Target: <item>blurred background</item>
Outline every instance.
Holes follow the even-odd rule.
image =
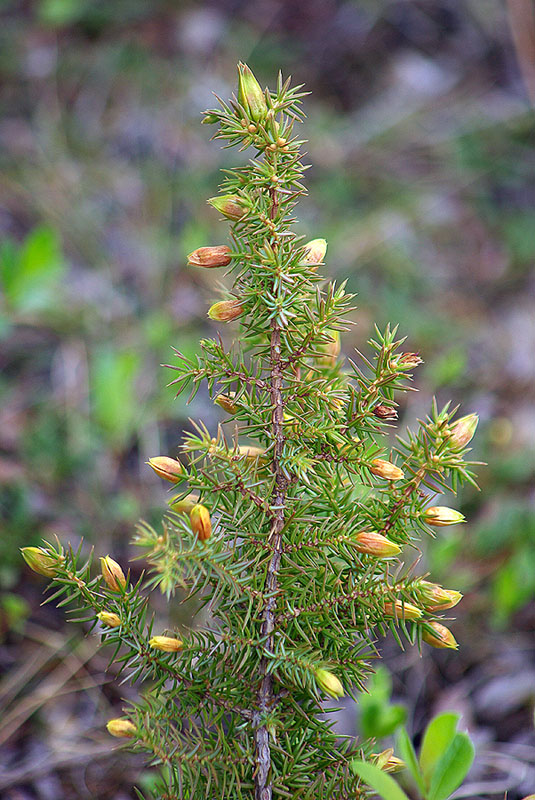
[[[128,542],[139,517],[158,522],[166,503],[165,489],[143,462],[156,453],[174,454],[189,416],[217,425],[218,409],[201,393],[190,408],[166,386],[171,374],[158,365],[172,360],[171,344],[192,355],[201,336],[214,334],[205,311],[217,295],[212,274],[185,268],[186,254],[198,246],[225,242],[226,227],[204,201],[216,192],[220,169],[241,157],[210,142],[211,128],[199,126],[201,110],[213,105],[212,91],[227,99],[235,88],[237,60],[247,61],[263,85],[274,83],[279,68],[313,93],[306,103],[310,194],[299,207],[301,232],[329,240],[326,271],[358,293],[357,325],[342,341],[345,354],[365,349],[374,324],[395,323],[426,362],[415,375],[419,392],[401,400],[400,430],[428,412],[433,394],[482,416],[473,457],[489,464],[480,470],[481,494],[471,490],[442,501],[464,511],[470,523],[441,533],[419,568],[466,594],[452,629],[462,646],[458,653],[424,652],[384,644],[385,667],[358,712],[351,708],[341,722],[345,730],[378,736],[383,747],[403,719],[417,738],[435,711],[459,710],[477,745],[478,758],[460,797],[520,799],[535,788],[535,602],[535,308],[535,136],[531,98],[535,98],[535,13],[530,2],[487,0],[218,0],[207,2],[120,0],[1,0],[0,5],[0,495],[2,522],[0,557],[0,796],[9,800],[135,797],[130,784],[149,788],[153,779],[138,758],[118,752],[103,727],[132,689],[111,685],[104,652],[50,604],[41,608],[43,581],[23,567],[18,548],[55,535],[126,563],[133,554]]]

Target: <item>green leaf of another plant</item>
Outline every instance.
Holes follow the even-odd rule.
[[[447,749],[436,765],[432,777],[429,791],[428,800],[446,800],[462,783],[472,764],[474,757],[474,746],[466,733],[457,733]]]
[[[406,794],[398,785],[392,777],[384,772],[374,765],[366,762],[355,760],[351,765],[354,772],[356,772],[363,781],[382,797],[386,800],[409,800]]]
[[[459,715],[451,712],[446,712],[437,716],[430,722],[425,731],[422,743],[420,755],[420,765],[425,784],[429,786],[435,766],[447,749],[455,736]]]
[[[423,778],[414,748],[406,729],[401,728],[398,735],[398,748],[400,757],[402,758],[414,779],[421,793],[425,795],[425,786]]]

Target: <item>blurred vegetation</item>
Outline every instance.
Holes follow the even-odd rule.
[[[199,245],[219,242],[224,230],[203,200],[213,192],[223,155],[198,123],[215,85],[225,98],[233,90],[236,61],[246,59],[266,84],[279,67],[313,92],[305,135],[310,141],[309,199],[302,205],[302,233],[325,236],[329,242],[328,269],[358,293],[357,327],[343,339],[344,352],[365,348],[374,323],[395,322],[426,361],[415,378],[419,389],[400,410],[401,427],[426,413],[433,393],[482,416],[473,456],[490,464],[480,471],[482,492],[466,491],[458,501],[471,524],[440,537],[429,556],[433,574],[467,594],[458,617],[482,619],[491,630],[528,625],[535,592],[535,535],[533,481],[535,474],[535,323],[533,313],[535,234],[535,159],[533,121],[503,5],[499,0],[345,0],[263,0],[206,2],[66,0],[3,1],[0,5],[0,503],[3,525],[0,541],[0,630],[21,631],[33,597],[20,589],[22,563],[17,549],[57,532],[64,540],[98,542],[99,550],[126,557],[133,525],[141,515],[151,521],[167,498],[143,461],[158,452],[174,454],[180,431],[199,415],[215,426],[218,412],[200,395],[188,409],[165,385],[170,377],[158,365],[171,360],[171,345],[193,354],[200,336],[216,332],[204,314],[214,295],[212,279],[185,267],[185,255]]]

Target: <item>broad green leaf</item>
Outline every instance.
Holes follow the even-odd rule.
[[[445,712],[435,717],[428,725],[425,731],[422,743],[420,755],[420,764],[423,777],[427,786],[429,786],[432,774],[436,764],[447,749],[455,735],[459,715],[451,712]]]
[[[398,748],[400,757],[402,758],[414,779],[421,793],[425,795],[425,786],[413,744],[405,728],[401,728],[398,735]]]
[[[125,350],[118,352],[110,348],[102,350],[95,355],[92,367],[92,391],[94,416],[112,446],[123,443],[130,434],[141,413],[142,406],[135,384],[140,364],[140,357],[135,351]]]
[[[457,733],[447,749],[436,765],[432,777],[429,791],[428,800],[446,800],[462,783],[472,764],[474,757],[474,746],[466,733]]]
[[[65,264],[61,250],[61,242],[56,230],[45,225],[39,225],[30,232],[18,250],[12,242],[5,242],[0,252],[0,273],[5,294],[10,306],[18,310],[28,311],[47,306],[54,298],[53,291],[65,269]]]
[[[384,772],[374,765],[363,761],[356,760],[351,763],[351,767],[361,779],[385,800],[409,800],[407,796],[391,776]]]

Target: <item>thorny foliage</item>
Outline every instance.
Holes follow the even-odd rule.
[[[215,136],[230,146],[253,147],[256,155],[242,167],[227,171],[220,192],[238,199],[246,213],[231,221],[230,271],[234,279],[230,300],[240,304],[239,336],[229,349],[220,338],[204,340],[195,362],[176,351],[175,384],[179,392],[206,384],[212,397],[226,399],[227,419],[213,437],[201,422],[184,439],[181,455],[182,471],[173,505],[195,492],[211,516],[212,536],[201,542],[185,513],[168,512],[159,531],[141,522],[134,541],[143,551],[151,571],[149,582],[112,588],[102,576],[91,578],[90,563],[81,563],[80,554],[49,544],[42,551],[54,563],[53,600],[74,605],[97,630],[127,680],[144,684],[144,695],[125,712],[136,729],[128,744],[147,753],[149,763],[162,767],[158,797],[198,800],[209,798],[355,798],[367,793],[350,767],[352,757],[371,758],[371,743],[335,736],[321,698],[361,689],[377,653],[375,642],[389,631],[415,645],[432,636],[441,613],[426,607],[423,581],[388,553],[371,555],[356,539],[362,532],[380,534],[409,554],[422,536],[433,533],[433,519],[425,516],[434,494],[475,479],[463,462],[466,445],[458,446],[451,410],[433,408],[429,416],[388,454],[385,439],[395,417],[396,393],[411,390],[411,371],[420,359],[403,351],[395,330],[378,331],[367,358],[344,359],[339,353],[338,336],[350,325],[351,299],[344,287],[323,281],[310,248],[294,230],[293,208],[304,193],[301,142],[293,130],[302,120],[302,92],[279,79],[277,90],[254,95],[257,84],[241,64],[239,98],[206,113],[206,122],[218,124]],[[150,593],[157,585],[171,599],[178,587],[186,599],[196,596],[200,609],[190,629],[181,631],[182,650],[166,653],[150,645],[154,621],[147,612]],[[391,460],[401,469],[395,480],[382,478],[375,459]],[[101,611],[117,615],[121,625],[106,627],[97,620]]]

